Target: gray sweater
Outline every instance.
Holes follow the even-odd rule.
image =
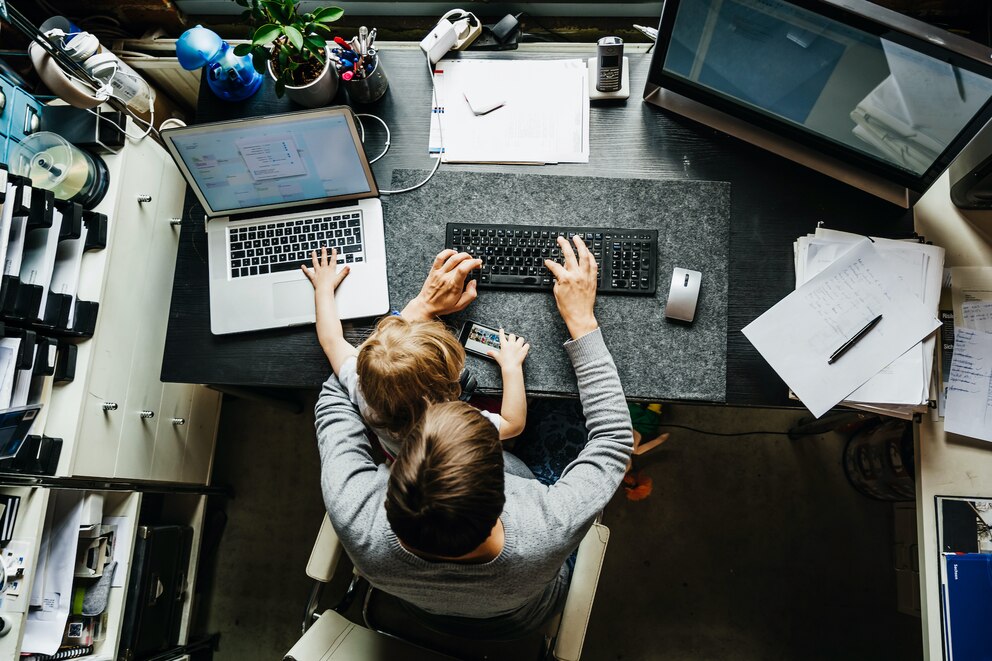
[[[506,503],[500,518],[505,532],[504,548],[497,558],[481,565],[426,561],[403,549],[387,521],[384,504],[389,473],[387,466],[374,464],[362,421],[346,390],[333,375],[325,382],[316,406],[316,429],[322,468],[321,485],[330,519],[349,557],[372,585],[433,614],[497,620],[529,629],[561,608],[570,576],[564,563],[599,512],[605,507],[622,480],[633,445],[631,421],[617,371],[599,330],[564,345],[576,372],[580,400],[587,420],[588,442],[577,458],[567,466],[560,480],[550,487],[508,469],[505,480]]]

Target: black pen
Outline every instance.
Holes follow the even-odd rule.
[[[835,351],[831,355],[828,359],[828,364],[832,364],[847,351],[853,346],[882,320],[882,314],[879,314],[848,340]]]

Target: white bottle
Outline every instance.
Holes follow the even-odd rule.
[[[63,48],[72,59],[81,63],[84,69],[102,83],[110,85],[112,95],[138,113],[148,113],[154,98],[154,91],[138,73],[110,51],[102,48],[98,39],[92,33],[80,32],[63,38]]]

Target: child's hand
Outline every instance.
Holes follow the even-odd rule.
[[[499,334],[501,347],[499,351],[490,350],[486,353],[495,360],[496,360],[503,370],[521,367],[530,349],[530,345],[524,341],[524,339],[513,334],[506,335],[501,327]]]
[[[321,248],[321,253],[319,259],[316,251],[312,251],[312,268],[308,268],[305,264],[301,264],[301,268],[313,286],[318,295],[324,292],[332,294],[350,272],[350,266],[345,265],[339,273],[336,269],[337,248],[332,248],[330,258],[328,257],[326,248]]]

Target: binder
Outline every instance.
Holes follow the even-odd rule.
[[[979,553],[943,554],[942,600],[943,606],[944,656],[947,661],[981,659],[989,658],[988,624],[992,619],[992,554]]]
[[[59,340],[57,344],[56,359],[55,368],[53,374],[55,383],[64,383],[72,381],[75,376],[76,367],[77,349],[76,345],[63,340]]]
[[[167,649],[177,644],[178,628],[173,620],[181,617],[181,602],[193,532],[187,525],[139,526],[136,536],[129,587],[127,594],[118,655],[123,661],[132,661]],[[187,565],[181,566],[184,559]]]

